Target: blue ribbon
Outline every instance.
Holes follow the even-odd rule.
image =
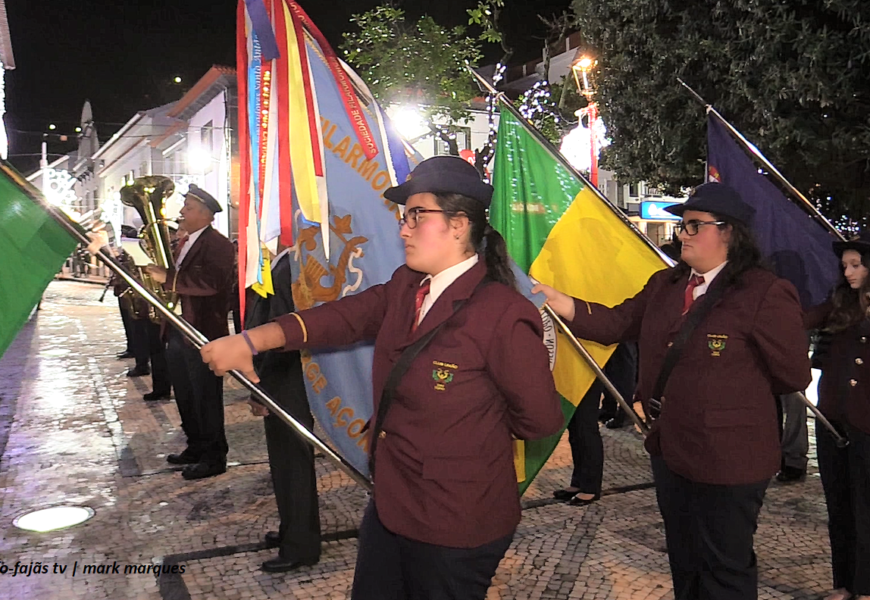
[[[250,18],[252,27],[260,43],[263,59],[268,61],[273,60],[279,57],[279,52],[273,28],[265,6],[264,0],[245,0],[246,7]]]

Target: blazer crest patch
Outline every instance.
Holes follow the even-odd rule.
[[[708,348],[710,349],[712,357],[720,357],[726,347],[728,336],[723,334],[707,334],[708,342]]]
[[[454,377],[454,371],[459,368],[455,364],[438,361],[433,361],[433,366],[435,367],[432,372],[432,378],[435,383],[434,388],[437,391],[446,391],[446,386],[452,382]]]

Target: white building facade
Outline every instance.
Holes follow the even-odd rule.
[[[111,232],[120,235],[122,224],[140,228],[143,224],[139,211],[120,202],[120,190],[137,178],[150,175],[165,175],[175,182],[175,192],[166,204],[164,216],[168,219],[177,218],[189,185],[194,183],[214,196],[225,210],[216,215],[214,227],[228,238],[236,237],[237,200],[233,196],[232,177],[237,171],[237,145],[232,134],[236,118],[236,72],[231,68],[214,66],[179,101],[138,113],[107,141],[100,146],[88,102],[83,110],[78,150],[51,163],[43,159],[40,169],[26,178],[43,192],[48,200],[64,209],[70,216],[87,227],[95,220],[111,223]],[[93,261],[81,266],[81,257],[75,254],[65,268],[65,274],[103,278],[109,275],[108,270]]]

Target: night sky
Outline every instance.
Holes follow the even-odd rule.
[[[101,142],[106,140],[138,111],[151,108],[176,100],[214,64],[235,65],[235,0],[152,0],[146,3],[139,0],[45,0],[41,1],[5,0],[17,69],[6,73],[6,122],[10,140],[10,160],[25,173],[37,167],[43,133],[49,133],[49,161],[76,148],[74,128],[78,125],[84,100],[90,99]],[[505,0],[504,23],[516,52],[511,62],[515,65],[540,55],[545,30],[535,14],[551,16],[569,8],[571,0]],[[384,3],[376,0],[299,0],[302,6],[336,49],[341,41],[341,34],[351,28],[349,17]],[[475,7],[476,0],[426,0],[400,3],[411,19],[426,13],[445,26],[468,24],[465,9]],[[501,53],[497,46],[484,46],[490,63],[498,59]],[[70,134],[70,141],[62,142],[58,135]],[[49,123],[57,124],[57,130],[49,132]],[[177,75],[183,79],[180,85],[172,81]]]

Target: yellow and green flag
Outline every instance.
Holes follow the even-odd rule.
[[[58,224],[42,207],[36,199],[37,192],[8,164],[0,163],[0,334],[0,357],[4,353],[26,321],[32,310],[37,304],[47,286],[77,245],[77,241]]]
[[[520,117],[502,100],[493,178],[494,196],[490,211],[490,223],[505,238],[509,253],[519,266],[537,280],[575,297],[613,307],[638,293],[653,274],[666,266],[659,254],[599,197],[588,182],[578,177],[555,158],[555,149],[545,146],[534,134],[525,120]],[[561,395],[566,427],[575,409],[594,381],[595,375],[561,332],[558,337],[554,376],[557,389]],[[518,444],[516,459],[521,493],[525,491],[554,450],[561,436],[561,432],[549,438]],[[615,349],[587,341],[583,344],[599,364],[604,365]]]

